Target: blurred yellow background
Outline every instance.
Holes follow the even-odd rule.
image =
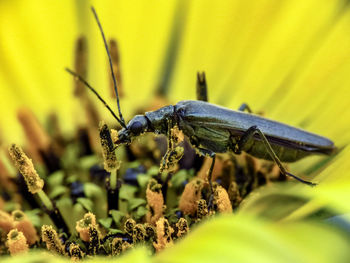
[[[106,1],[24,1],[2,0],[0,4],[0,51],[1,137],[7,142],[23,143],[23,137],[15,114],[17,107],[30,107],[43,123],[48,112],[57,111],[65,131],[72,131],[75,124],[82,121],[79,101],[72,96],[72,78],[63,70],[66,65],[72,67],[75,40],[81,35],[88,37],[89,61],[88,80],[109,102],[115,110],[115,101],[109,96],[107,59],[99,32],[90,10],[91,5],[95,6],[107,36],[116,38],[120,46],[123,83],[125,96],[122,101],[122,109],[127,120],[131,117],[135,106],[148,102],[162,81],[168,48],[177,36],[178,46],[168,87],[168,97],[171,102],[195,98],[195,79],[197,70],[204,70],[207,75],[210,101],[235,109],[243,102],[247,102],[256,111],[263,110],[268,117],[316,132],[330,137],[338,143],[344,144],[350,137],[347,131],[350,112],[348,95],[350,56],[350,15],[345,1],[336,0],[281,1],[277,0],[255,1]],[[103,106],[97,105],[107,120],[112,120]],[[173,37],[176,26],[179,33]]]

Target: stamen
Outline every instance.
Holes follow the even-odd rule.
[[[206,200],[202,199],[201,199],[197,201],[197,210],[196,217],[197,221],[199,221],[207,217],[209,212],[208,213],[208,208]]]
[[[41,229],[42,235],[42,239],[46,244],[47,249],[52,252],[56,254],[64,255],[65,254],[63,245],[62,244],[55,229],[51,226],[47,225],[43,225]]]
[[[145,229],[143,225],[141,224],[136,224],[133,229],[133,241],[134,243],[146,241],[145,240],[147,234]]]
[[[100,124],[99,132],[100,142],[102,147],[102,151],[104,162],[104,169],[109,172],[115,174],[116,170],[120,168],[120,162],[118,161],[114,150],[115,150],[114,146],[108,126],[102,121]],[[114,189],[116,188],[116,178],[111,179],[111,188]]]
[[[153,242],[153,245],[157,252],[158,252],[172,245],[173,244],[172,235],[174,231],[174,230],[170,225],[168,221],[168,220],[163,217],[156,222],[156,226],[157,240],[156,242]]]
[[[218,212],[225,213],[231,213],[232,211],[232,206],[227,192],[223,187],[216,183],[213,185],[214,189],[214,196],[213,203],[214,207],[216,207]]]
[[[96,225],[89,225],[88,227],[88,231],[90,238],[89,240],[88,251],[90,255],[94,255],[98,254],[98,253],[100,246],[100,234]]]
[[[108,215],[111,210],[119,210],[119,189],[121,186],[121,181],[117,177],[117,172],[120,167],[120,163],[117,159],[115,152],[115,149],[108,126],[101,120],[99,131],[100,138],[100,142],[102,147],[102,153],[104,161],[104,169],[110,173],[109,179],[106,180],[107,193],[108,205]]]
[[[145,222],[144,227],[146,231],[146,239],[147,241],[151,241],[155,240],[156,236],[156,231],[154,226],[148,223],[146,223]]]
[[[31,159],[28,158],[20,147],[14,144],[13,143],[9,149],[9,151],[10,155],[16,167],[23,176],[25,180],[28,187],[29,192],[33,193],[32,194],[38,193],[43,190],[42,189],[44,185],[44,181],[40,178],[35,169]],[[52,204],[48,204],[49,207],[52,208]]]
[[[204,188],[204,183],[203,179],[195,178],[187,184],[186,185],[184,190],[180,198],[179,204],[179,208],[184,214],[195,215],[195,214],[197,210],[197,203],[201,198],[201,193],[203,186]]]
[[[71,260],[75,262],[78,261],[84,257],[84,253],[79,245],[77,244],[71,243],[73,244],[70,244],[69,248],[69,252],[71,259]]]
[[[35,242],[39,240],[39,238],[36,230],[32,223],[28,218],[22,211],[18,210],[14,210],[12,213],[12,217],[14,221],[14,228],[15,228],[23,233],[29,245],[33,245]]]
[[[114,238],[112,241],[111,245],[112,255],[115,256],[120,255],[122,253],[123,249],[123,242],[122,238]]]
[[[136,224],[135,220],[131,218],[130,218],[126,220],[124,224],[124,228],[125,232],[131,236],[133,235],[133,230]]]
[[[134,246],[126,241],[122,241],[124,240],[121,238],[114,238],[111,244],[112,256],[117,256],[129,249],[133,247]]]
[[[58,228],[68,234],[69,232],[68,228],[59,210],[58,210],[50,199],[42,189],[44,185],[44,181],[40,178],[35,169],[31,159],[28,158],[23,151],[22,148],[14,144],[13,143],[9,149],[9,153],[16,167],[20,172],[23,176],[27,185],[29,191],[33,194],[37,194],[43,204],[45,208],[47,213]]]
[[[189,228],[187,220],[184,218],[180,218],[176,224],[176,228],[177,232],[176,231],[176,236],[179,238],[185,235],[186,235],[189,230]]]
[[[90,239],[89,226],[97,226],[96,220],[96,216],[93,213],[89,212],[84,215],[83,219],[80,220],[76,222],[76,231],[78,232],[81,239],[86,242],[89,242]]]
[[[151,224],[155,224],[158,220],[159,218],[163,216],[164,204],[164,200],[162,192],[162,187],[155,179],[151,179],[148,184],[147,187],[146,194],[147,204],[148,202],[149,211],[146,215],[146,221]]]
[[[6,244],[11,255],[14,255],[27,252],[29,248],[28,249],[28,245],[26,241],[26,238],[23,233],[17,230],[18,229],[14,229],[10,231],[7,236],[7,240]]]

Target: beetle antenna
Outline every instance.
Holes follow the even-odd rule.
[[[113,67],[111,56],[109,51],[108,46],[103,30],[100,22],[94,7],[91,7],[91,9],[93,13],[99,28],[102,36],[106,51],[108,56],[110,68],[114,86],[114,88],[117,99],[118,110],[120,119],[123,124],[123,125],[121,126],[126,127],[125,121],[122,115],[120,105],[118,91],[117,84],[114,72]]]
[[[87,88],[91,90],[104,105],[110,112],[115,119],[121,124],[121,126],[125,128],[126,127],[124,122],[121,121],[116,115],[107,103],[98,93],[84,78],[75,72],[69,69],[70,68],[65,68],[66,71],[72,75],[78,80],[84,84]]]

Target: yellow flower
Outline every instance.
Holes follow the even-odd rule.
[[[174,104],[180,99],[195,99],[195,75],[198,70],[206,71],[210,102],[236,109],[244,101],[256,112],[262,110],[267,117],[332,138],[339,149],[339,154],[331,157],[312,157],[291,165],[291,170],[296,174],[307,175],[320,184],[315,188],[289,183],[262,188],[254,192],[242,204],[236,215],[220,216],[202,224],[182,240],[149,259],[144,249],[135,249],[122,259],[129,261],[142,259],[159,262],[229,261],[264,262],[340,262],[350,258],[348,250],[349,235],[325,222],[328,216],[343,215],[344,222],[350,223],[350,149],[347,145],[350,141],[349,73],[350,69],[350,10],[343,0],[309,0],[193,1],[90,1],[0,1],[0,95],[0,129],[1,139],[6,142],[23,143],[23,137],[16,119],[17,108],[23,106],[31,108],[42,123],[50,111],[57,112],[61,123],[67,133],[84,120],[79,102],[72,95],[72,78],[62,69],[73,64],[73,49],[76,38],[82,34],[87,35],[89,46],[89,81],[109,102],[115,110],[117,104],[109,96],[107,63],[103,44],[89,8],[92,3],[98,12],[106,35],[117,38],[121,53],[124,97],[121,104],[126,119],[130,119],[136,106],[150,101],[154,93],[164,81],[169,45],[176,51],[167,84],[167,98]],[[108,121],[112,120],[102,105],[99,110]]]

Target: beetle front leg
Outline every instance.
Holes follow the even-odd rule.
[[[180,140],[178,135],[175,130],[175,125],[174,125],[172,120],[168,120],[168,130],[167,134],[168,140],[168,147],[166,152],[162,159],[160,164],[159,173],[161,173],[166,170],[169,171],[179,162],[182,157],[184,153],[184,149],[180,146],[176,146],[176,145]]]
[[[162,158],[159,169],[158,174],[158,182],[163,185],[162,186],[162,192],[165,202],[166,200],[168,185],[168,184],[172,176],[174,168],[175,168],[177,163],[180,161],[184,154],[184,148],[181,146],[176,146],[176,145],[180,140],[179,136],[178,135],[175,130],[175,125],[174,125],[172,120],[168,120],[168,130],[167,134],[168,140],[168,147],[166,152]],[[162,174],[165,170],[167,173],[166,180],[162,180]]]
[[[234,146],[234,150],[233,148],[234,153],[238,154],[243,150],[246,145],[253,142],[254,138],[253,138],[255,134],[259,135],[259,136],[262,140],[267,151],[270,155],[271,157],[278,166],[280,170],[284,175],[288,175],[301,182],[312,186],[313,186],[317,185],[311,182],[307,181],[306,181],[286,171],[286,170],[282,164],[278,157],[274,151],[271,145],[268,141],[266,137],[262,132],[261,130],[256,127],[258,126],[252,126],[245,132]]]

